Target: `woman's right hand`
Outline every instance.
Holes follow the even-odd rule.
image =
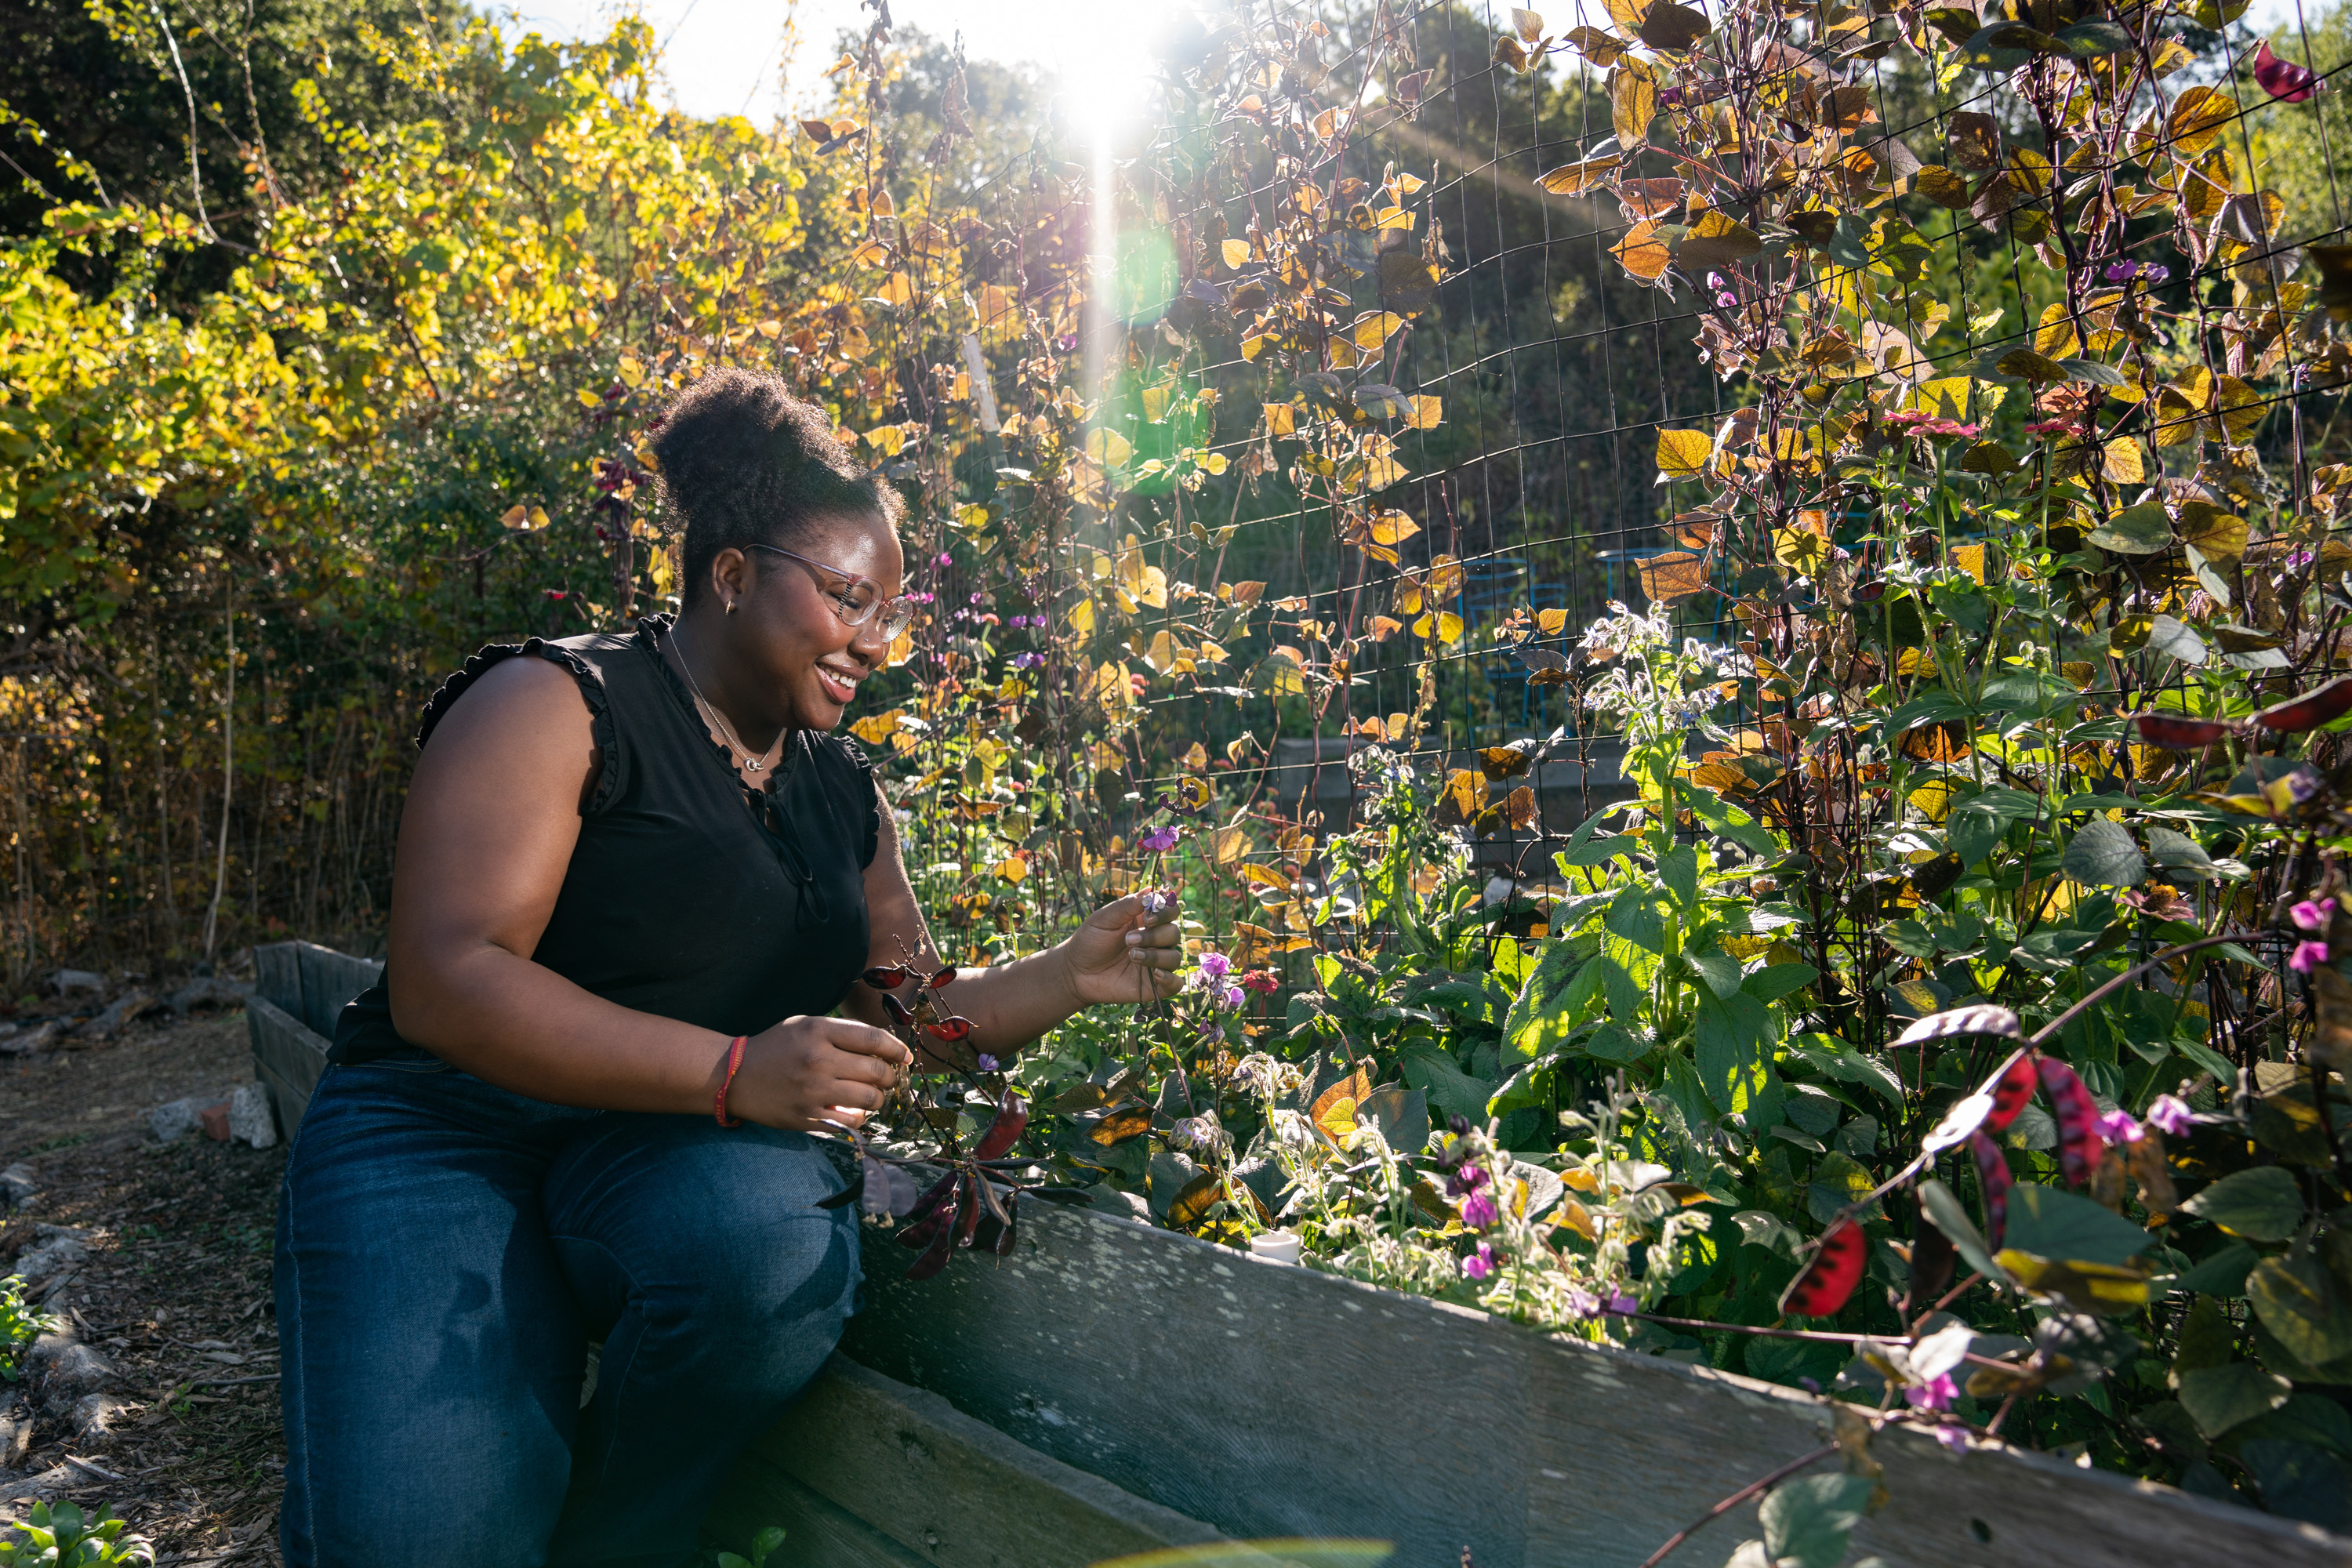
[[[832,1122],[857,1128],[882,1104],[913,1057],[904,1042],[881,1028],[842,1017],[802,1016],[789,1018],[750,1038],[742,1064],[728,1094],[728,1110],[736,1117],[782,1129],[809,1131]]]

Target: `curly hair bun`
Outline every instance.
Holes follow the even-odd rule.
[[[720,551],[756,543],[792,548],[805,542],[822,521],[845,514],[878,518],[895,529],[904,510],[898,495],[880,476],[857,465],[833,433],[830,420],[820,408],[793,395],[784,379],[773,374],[730,366],[708,373],[682,390],[666,409],[653,444],[663,500],[684,521],[684,565],[688,605],[707,592],[710,563]]]

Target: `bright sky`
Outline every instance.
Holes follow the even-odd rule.
[[[671,90],[679,108],[698,115],[745,113],[761,123],[779,110],[807,107],[821,100],[818,79],[834,59],[833,40],[845,28],[862,31],[873,16],[856,0],[801,0],[797,7],[801,43],[785,97],[777,77],[786,0],[489,0],[501,14],[509,6],[524,29],[572,38],[598,32],[616,15],[639,9],[667,44],[666,58]],[[1115,110],[1144,53],[1129,29],[1107,26],[1101,0],[891,0],[892,22],[900,29],[915,27],[947,41],[961,31],[970,58],[1034,62],[1062,75],[1070,92]]]
[[[778,68],[787,0],[488,0],[495,9],[510,7],[523,28],[572,38],[594,33],[625,10],[642,10],[666,45],[670,89],[678,107],[700,116],[744,112],[761,123],[782,110],[812,107],[821,100],[819,75],[833,61],[832,44],[841,29],[864,29],[872,16],[856,0],[798,0],[801,47],[788,84],[779,82]],[[1034,62],[1060,76],[1066,91],[1078,100],[1079,119],[1115,117],[1139,101],[1133,84],[1148,47],[1133,27],[1107,26],[1103,0],[892,0],[893,24],[950,39],[961,30],[971,58]],[[2298,0],[2255,0],[2243,20],[2258,34],[2292,32]],[[2301,0],[2305,15],[2317,16],[2326,0]],[[1577,0],[1557,0],[1548,10],[1574,11]],[[1493,5],[1497,18],[1508,16],[1507,5]]]

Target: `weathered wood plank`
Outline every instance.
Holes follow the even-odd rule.
[[[778,1525],[786,1531],[786,1544],[771,1561],[796,1568],[924,1568],[928,1561],[870,1527],[859,1517],[824,1499],[756,1453],[747,1456],[730,1477],[725,1490],[701,1524],[704,1540],[722,1549],[743,1554],[761,1530]]]
[[[1038,1450],[1242,1539],[1366,1534],[1395,1540],[1399,1563],[1454,1563],[1466,1543],[1483,1568],[1523,1563],[1528,1476],[1521,1334],[1489,1318],[1208,1246],[1140,1225],[1024,1204],[1017,1255],[1001,1266],[963,1254],[941,1277],[916,1285],[903,1279],[908,1255],[883,1238],[867,1247],[867,1309],[849,1323],[844,1350],[887,1375],[926,1388]]]
[[[962,1254],[934,1281],[906,1282],[904,1252],[869,1232],[867,1310],[850,1323],[845,1351],[1052,1456],[1239,1537],[1370,1534],[1395,1540],[1398,1563],[1453,1563],[1466,1542],[1482,1568],[1627,1568],[1728,1492],[1827,1440],[1819,1405],[1792,1389],[1523,1330],[1475,1312],[1280,1265],[1096,1214],[1024,1204],[1017,1257],[1003,1265]],[[1877,1443],[1893,1501],[1855,1537],[1894,1568],[2042,1563],[2075,1568],[2254,1560],[2274,1568],[2352,1568],[2352,1541],[2260,1513],[2002,1448],[1954,1456],[1923,1436],[1890,1432]],[[1709,1526],[1711,1562],[1756,1528],[1753,1507]]]
[[[300,972],[302,1005],[297,1016],[314,1032],[331,1042],[342,1007],[358,994],[374,984],[384,968],[381,963],[354,957],[317,944],[295,942]]]
[[[944,1398],[900,1384],[835,1355],[789,1415],[746,1456],[705,1529],[740,1543],[771,1522],[788,1529],[788,1562],[887,1566],[920,1562],[942,1568],[1080,1568],[1108,1557],[1219,1539],[1216,1531],[1022,1446],[1004,1434],[954,1409]]]
[[[255,946],[256,992],[286,1013],[299,1018],[305,1016],[302,1002],[299,950],[304,944],[292,941]]]
[[[247,1000],[247,1016],[257,1076],[268,1089],[282,1137],[290,1141],[299,1127],[309,1099],[324,1070],[330,1042],[257,992]]]

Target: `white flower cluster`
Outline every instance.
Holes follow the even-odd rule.
[[[1283,1095],[1294,1093],[1303,1085],[1303,1070],[1296,1064],[1282,1062],[1263,1052],[1245,1055],[1236,1065],[1232,1077],[1235,1085],[1262,1100],[1270,1101]]]
[[[1653,616],[1645,616],[1617,601],[1610,601],[1611,614],[1590,624],[1580,645],[1586,653],[1622,656],[1668,643],[1672,632],[1663,611]]]

